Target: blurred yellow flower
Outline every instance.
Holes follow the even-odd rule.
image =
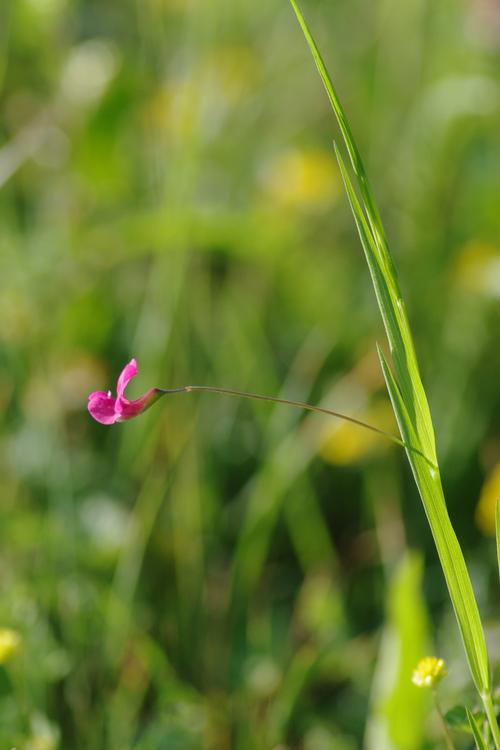
[[[316,150],[301,151],[297,150],[290,150],[278,156],[267,165],[264,174],[264,190],[267,198],[287,208],[304,208],[308,209],[320,207],[331,203],[337,196],[339,192],[339,179],[337,167],[333,157],[328,151]]]
[[[412,681],[417,687],[434,688],[447,674],[444,660],[433,657],[425,657],[419,661],[416,668],[413,673],[412,677]]]
[[[226,46],[215,50],[212,56],[208,58],[204,64],[211,74],[212,83],[216,85],[218,91],[228,103],[234,105],[244,97],[255,83],[259,69],[259,59],[248,47],[238,46]]]
[[[20,635],[15,631],[10,629],[2,628],[0,631],[0,664],[3,664],[11,658],[19,648],[21,641]]]
[[[500,499],[500,462],[498,462],[489,473],[482,487],[475,513],[475,521],[480,530],[487,534],[495,535],[495,509],[497,499]]]
[[[145,108],[144,112],[150,126],[160,129],[165,128],[170,135],[182,138],[191,136],[199,123],[200,111],[201,90],[194,78],[180,76],[171,79],[164,83],[155,93]]]
[[[455,280],[465,289],[493,297],[500,297],[500,248],[486,242],[475,240],[466,244],[458,253],[454,269]]]
[[[333,422],[326,426],[319,453],[327,461],[336,465],[348,465],[356,463],[377,452],[386,449],[390,444],[384,437],[364,428],[349,422]],[[387,432],[397,434],[397,429],[391,406],[387,400],[379,400],[355,417]]]
[[[189,137],[198,131],[205,137],[211,139],[218,133],[226,118],[254,86],[258,70],[258,59],[246,48],[235,46],[220,49],[205,58],[193,61],[192,66],[181,74],[173,75],[161,84],[146,103],[142,111],[148,126],[165,132],[174,137]]]

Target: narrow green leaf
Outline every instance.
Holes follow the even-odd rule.
[[[445,502],[438,467],[430,465],[428,460],[414,451],[407,450],[409,461],[424,507],[434,540],[457,619],[473,679],[480,694],[490,691],[490,677],[485,638],[473,590],[460,546],[450,521]],[[399,427],[404,440],[409,446],[417,444],[418,437],[415,433],[400,391],[391,370],[383,353],[379,347],[379,355],[384,376]]]
[[[475,740],[476,744],[478,750],[488,750],[488,748],[479,727],[475,718],[473,714],[466,708],[467,717]]]
[[[395,268],[388,247],[382,222],[366,174],[362,160],[345,112],[342,106],[315,41],[296,0],[289,0],[292,6],[309,47],[326,91],[339,126],[356,176],[366,215],[365,223],[375,247],[379,269],[386,279],[392,313],[381,308],[388,335],[397,378],[408,410],[414,418],[416,430],[419,435],[422,449],[431,461],[436,462],[436,454],[434,433],[428,405],[420,375],[403,299],[400,291]]]
[[[394,374],[380,351],[381,364],[402,437],[407,446],[407,453],[434,539],[461,633],[472,676],[486,708],[490,698],[490,675],[484,635],[471,583],[461,549],[451,524],[445,502],[437,462],[434,433],[429,409],[418,366],[410,329],[396,274],[379,214],[367,180],[363,164],[345,113],[341,105],[317,46],[299,8],[296,0],[290,0],[321,77],[340,128],[357,179],[360,201],[338,149],[336,151],[347,194],[366,258],[389,342],[394,369]],[[495,723],[494,718],[488,714],[490,722]],[[500,750],[500,733],[497,745]]]
[[[346,191],[368,265],[392,354],[396,363],[398,352],[406,352],[409,335],[405,336],[403,301],[391,275],[383,264],[383,259],[367,224],[365,216],[355,192],[344,162],[338,149],[335,144],[336,154]],[[419,423],[418,414],[412,410],[411,419],[414,431],[418,438],[418,445],[422,444],[422,449],[433,464],[437,462],[433,441],[431,445],[425,438],[425,434],[419,436]],[[413,381],[420,376],[408,366],[407,370],[404,366],[400,374],[400,382],[406,383],[404,404],[413,403]]]
[[[290,0],[298,21],[311,52],[341,130],[346,147],[348,151],[353,168],[359,180],[364,201],[370,208],[371,224],[373,220],[372,231],[375,233],[381,229],[383,230],[375,201],[374,201],[362,160],[351,130],[346,114],[338,97],[332,81],[327,70],[325,63],[296,0]]]

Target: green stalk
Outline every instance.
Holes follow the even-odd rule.
[[[483,703],[490,728],[492,732],[495,745],[497,749],[500,747],[500,733],[499,729],[496,715],[492,699],[491,692],[490,692],[482,696]]]
[[[406,443],[398,437],[364,421],[334,410],[299,401],[258,394],[250,392],[216,386],[198,385],[188,385],[176,388],[164,389],[156,388],[158,395],[197,392],[205,392],[248,399],[269,402],[282,405],[290,406],[315,413],[334,417],[346,421],[375,433],[387,439],[408,451],[418,453],[422,459],[428,462],[430,468],[437,469],[435,465],[430,462],[421,451]]]
[[[463,554],[451,523],[444,498],[437,462],[434,431],[426,394],[422,383],[410,328],[396,273],[377,206],[371,190],[363,163],[346,115],[335,90],[325,64],[296,0],[290,0],[326,91],[343,137],[355,175],[360,198],[352,182],[339,150],[335,147],[346,191],[368,265],[390,347],[393,370],[379,349],[380,361],[403,441],[425,455],[425,460],[415,451],[406,451],[434,540],[462,638],[472,678],[484,705],[497,750],[500,750],[500,734],[491,699],[490,671],[484,633],[475,597]]]

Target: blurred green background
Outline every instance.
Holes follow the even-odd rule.
[[[426,694],[409,682],[417,660],[430,652],[446,659],[450,674],[441,689],[444,709],[472,696],[461,644],[426,521],[402,451],[358,428],[281,407],[199,394],[169,396],[138,420],[108,428],[93,422],[85,410],[88,392],[113,387],[124,364],[135,355],[141,371],[132,396],[154,385],[213,384],[320,403],[395,431],[374,348],[384,337],[367,269],[342,190],[331,143],[337,133],[319,81],[287,0],[6,0],[0,4],[0,502],[0,746],[20,750],[213,750],[419,750],[440,746],[440,727]],[[499,595],[493,538],[493,503],[500,490],[500,14],[497,0],[302,0],[351,119],[378,196],[400,274],[432,407],[450,512],[468,560],[493,655],[500,664]]]

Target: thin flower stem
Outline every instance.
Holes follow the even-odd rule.
[[[426,457],[424,453],[408,444],[396,436],[368,423],[337,411],[313,405],[303,402],[258,394],[249,392],[232,389],[212,386],[189,385],[176,388],[168,389],[157,389],[158,393],[167,394],[198,392],[206,392],[237,397],[270,402],[302,409],[316,413],[338,418],[369,430],[386,438],[395,444],[419,455],[435,470],[437,470],[436,465]]]

